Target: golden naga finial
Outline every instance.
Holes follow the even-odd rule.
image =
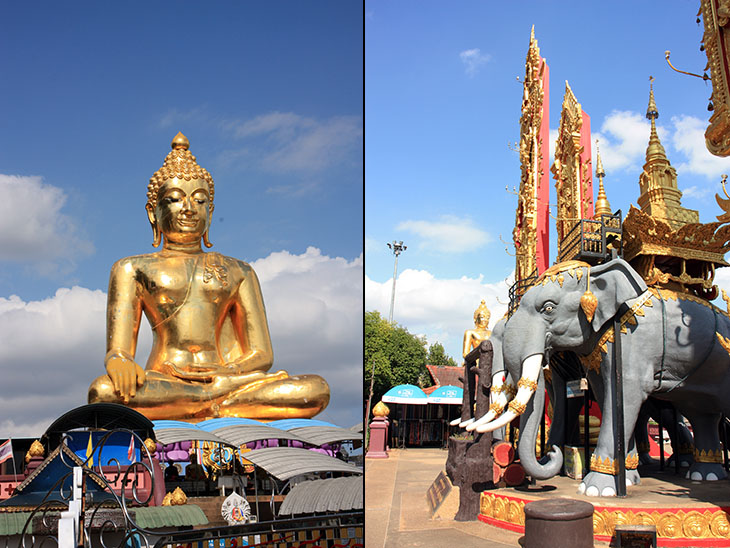
[[[717,216],[718,221],[723,222],[730,222],[730,196],[727,191],[726,187],[726,183],[728,176],[727,174],[722,174],[722,178],[721,182],[723,191],[725,195],[729,199],[724,199],[719,196],[719,194],[716,194],[716,200],[719,206],[723,209],[724,213],[721,215]]]

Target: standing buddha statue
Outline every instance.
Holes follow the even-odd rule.
[[[197,164],[185,136],[178,132],[162,167],[153,175],[148,186],[146,212],[153,231],[153,246],[162,248],[156,252],[123,258],[113,265],[110,276],[107,307],[107,351],[104,362],[107,374],[95,379],[89,388],[88,401],[121,403],[136,409],[152,420],[167,419],[191,420],[229,416],[259,419],[309,418],[323,410],[329,402],[329,388],[325,380],[316,375],[289,376],[286,371],[268,372],[273,364],[273,354],[262,294],[256,274],[248,263],[214,252],[203,251],[201,242],[210,249],[209,228],[213,211],[214,185],[211,175]],[[143,312],[153,329],[153,346],[144,370],[135,360],[138,333]]]

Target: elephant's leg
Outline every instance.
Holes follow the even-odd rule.
[[[634,435],[636,442],[637,451],[639,455],[640,464],[651,464],[655,462],[653,458],[650,455],[650,445],[647,427],[650,416],[646,406],[650,404],[648,400],[640,409],[636,425],[634,431]]]
[[[694,443],[695,447],[694,462],[689,469],[686,477],[693,480],[715,480],[727,478],[727,474],[723,466],[723,460],[718,429],[721,415],[710,413],[697,413],[693,412],[684,413],[692,425],[694,434]]]
[[[669,459],[668,463],[671,467],[674,462],[675,458],[679,458],[680,467],[687,468],[691,467],[694,462],[694,444],[693,437],[684,423],[682,416],[672,407],[664,407],[660,410],[662,421],[669,434],[673,451],[673,455]]]
[[[617,481],[615,455],[615,435],[614,431],[615,415],[615,407],[612,400],[613,395],[609,385],[612,364],[604,359],[600,377],[593,372],[589,372],[589,380],[593,381],[594,393],[602,405],[602,422],[596,448],[591,459],[590,471],[583,480],[579,488],[579,493],[584,493],[589,496],[615,496],[617,492]],[[626,442],[626,481],[627,485],[635,485],[641,481],[637,470],[638,464],[638,456],[635,446],[633,432],[638,416],[641,405],[646,396],[642,393],[636,394],[636,389],[631,390],[624,377],[624,438]]]

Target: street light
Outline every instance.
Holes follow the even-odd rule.
[[[396,282],[397,272],[398,258],[401,253],[407,249],[407,246],[403,246],[403,241],[396,242],[395,240],[391,243],[387,243],[387,245],[393,252],[395,256],[395,261],[393,278],[391,299],[389,317],[389,323],[393,323],[393,317],[394,303]]]
[[[387,243],[388,247],[392,250],[395,256],[395,262],[393,278],[391,301],[389,317],[389,323],[392,324],[393,316],[394,301],[397,272],[397,268],[398,256],[408,248],[404,246],[402,241],[395,242],[395,240],[391,243]],[[372,364],[370,388],[365,415],[365,422],[369,421],[369,418],[374,387],[375,361],[373,361]],[[366,428],[364,448],[365,452],[368,448],[369,444],[369,429]]]

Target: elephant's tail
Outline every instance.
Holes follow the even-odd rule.
[[[544,374],[540,372],[537,385],[537,389],[527,405],[525,412],[521,415],[520,428],[520,436],[518,451],[521,463],[527,474],[536,479],[542,480],[551,478],[560,472],[563,462],[563,455],[559,447],[553,446],[546,456],[547,462],[541,464],[536,457],[536,445],[537,435],[544,410],[545,393],[544,380]]]

